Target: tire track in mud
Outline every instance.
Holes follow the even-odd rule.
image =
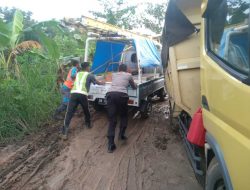
[[[41,132],[39,135],[35,135],[34,139],[26,145],[20,147],[11,157],[0,165],[0,189],[23,189],[23,187],[39,170],[43,168],[46,163],[54,159],[59,153],[61,149],[65,146],[59,142],[59,137],[53,134],[58,133],[58,123],[56,125],[52,127],[44,126],[46,130]]]
[[[95,136],[102,136],[92,144],[90,146],[88,149],[88,155],[81,159],[86,161],[87,164],[81,164],[82,167],[77,171],[75,171],[71,178],[75,178],[79,179],[79,186],[75,189],[111,189],[114,177],[121,166],[120,165],[125,153],[129,147],[124,145],[119,142],[117,144],[118,148],[114,154],[107,154],[106,146],[107,142],[106,137],[106,127],[101,130],[98,126],[95,131]],[[133,129],[127,132],[137,134],[139,130],[133,125]],[[73,188],[69,183],[65,183],[63,188],[68,189]],[[129,140],[134,141],[135,137],[134,137]]]
[[[113,154],[107,153],[107,140],[106,135],[108,123],[105,113],[93,113],[94,124],[92,129],[82,129],[83,119],[75,117],[73,124],[70,130],[69,140],[64,142],[59,139],[56,132],[47,135],[47,143],[43,144],[45,138],[41,136],[41,139],[22,147],[17,155],[25,155],[19,160],[17,156],[5,165],[5,169],[0,171],[0,189],[22,189],[29,190],[33,189],[46,190],[59,190],[63,189],[86,190],[136,190],[163,189],[180,190],[201,189],[194,178],[193,172],[189,164],[182,144],[178,136],[167,125],[163,115],[159,112],[161,104],[155,104],[153,114],[149,119],[145,120],[136,119],[134,120],[130,119],[127,134],[129,138],[127,142],[121,142],[116,139],[117,149]],[[31,147],[31,151],[27,153],[28,147]],[[117,127],[117,134],[119,130]]]

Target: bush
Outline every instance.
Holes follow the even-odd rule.
[[[39,58],[35,58],[35,60],[32,60],[32,65],[28,62],[20,64],[20,71],[21,75],[19,79],[1,79],[0,86],[0,111],[0,141],[4,141],[18,138],[27,132],[31,131],[38,128],[40,126],[50,118],[53,111],[60,101],[60,96],[58,90],[56,90],[56,82],[57,65],[51,61],[45,60]]]

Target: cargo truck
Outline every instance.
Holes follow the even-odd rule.
[[[132,74],[134,80],[137,84],[138,88],[134,91],[132,88],[128,87],[127,91],[129,96],[128,105],[136,111],[134,117],[146,118],[150,115],[152,108],[152,104],[151,99],[156,96],[157,96],[163,101],[166,94],[163,70],[160,57],[161,45],[158,41],[155,40],[153,36],[143,34],[120,28],[116,26],[106,23],[84,16],[78,19],[64,19],[63,24],[71,28],[74,28],[78,30],[87,32],[87,37],[85,47],[84,61],[88,61],[92,63],[91,72],[95,75],[97,79],[104,81],[105,85],[97,85],[91,84],[88,98],[89,102],[93,105],[96,110],[100,110],[107,104],[106,95],[111,86],[112,78],[112,73],[117,72],[120,64],[126,64],[128,68],[128,72]]]
[[[129,98],[128,105],[136,109],[135,116],[141,116],[142,118],[146,118],[150,115],[152,108],[151,99],[155,96],[159,96],[163,101],[165,94],[165,84],[160,59],[160,52],[153,40],[142,37],[132,37],[120,36],[104,37],[101,36],[97,37],[91,37],[87,39],[85,55],[87,56],[89,39],[96,42],[96,46],[94,54],[93,64],[90,71],[95,75],[98,80],[105,81],[105,85],[97,85],[91,84],[88,99],[93,104],[95,109],[99,110],[107,104],[106,97],[106,93],[111,89],[112,73],[118,72],[118,67],[121,63],[127,65],[128,69],[137,85],[137,89],[135,90],[130,87],[127,89]],[[86,56],[85,61],[89,58]]]
[[[167,91],[169,95],[170,113],[171,118],[178,118],[179,130],[189,157],[191,164],[198,179],[206,190],[228,189],[245,190],[250,189],[250,74],[249,51],[250,41],[250,33],[249,20],[250,4],[248,0],[169,0],[167,8],[162,38],[162,62],[164,67]],[[195,135],[200,136],[205,135],[205,142],[198,146],[188,140],[187,135],[190,131],[190,124],[196,116],[196,111],[201,107],[202,109],[202,122],[198,127],[204,126],[205,130],[198,130]]]

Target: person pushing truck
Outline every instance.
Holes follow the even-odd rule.
[[[77,73],[80,69],[80,64],[78,60],[72,59],[71,63],[72,63],[73,66],[68,73],[66,80],[62,86],[60,91],[61,91],[62,96],[62,100],[60,105],[55,111],[53,115],[53,118],[57,120],[60,120],[64,118],[65,117],[60,116],[60,112],[61,113],[65,111],[66,111],[70,98],[70,92],[73,87],[74,81]]]
[[[127,127],[128,121],[128,103],[129,97],[127,93],[127,87],[130,85],[133,89],[137,89],[137,85],[135,83],[131,74],[127,72],[127,67],[125,64],[121,64],[120,66],[119,64],[119,72],[115,73],[113,73],[112,78],[112,82],[111,87],[106,96],[107,98],[107,105],[109,124],[108,133],[107,138],[108,136],[108,152],[111,153],[116,149],[116,146],[114,142],[115,134],[115,130],[117,122],[117,113],[119,113],[121,119],[120,124],[119,140],[126,140],[125,132]]]
[[[68,131],[70,124],[71,120],[79,104],[82,106],[84,112],[85,118],[85,125],[87,128],[91,128],[91,118],[89,109],[88,98],[88,93],[90,88],[90,84],[93,83],[98,85],[102,85],[105,83],[103,82],[95,79],[95,77],[93,74],[89,73],[90,69],[90,64],[89,62],[85,62],[81,64],[81,68],[82,70],[77,73],[74,83],[73,87],[70,93],[70,98],[69,103],[65,117],[64,124],[64,125],[62,129],[62,137],[65,141],[67,138]]]

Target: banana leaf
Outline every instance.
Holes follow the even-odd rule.
[[[23,13],[22,15],[21,11],[17,10],[14,15],[13,20],[9,25],[11,33],[10,40],[11,38],[10,42],[11,48],[14,48],[16,44],[17,44],[21,33],[22,33],[23,29]]]
[[[0,19],[0,50],[2,50],[6,48],[9,44],[10,40],[10,35],[11,33],[6,23],[2,22],[4,21]]]

